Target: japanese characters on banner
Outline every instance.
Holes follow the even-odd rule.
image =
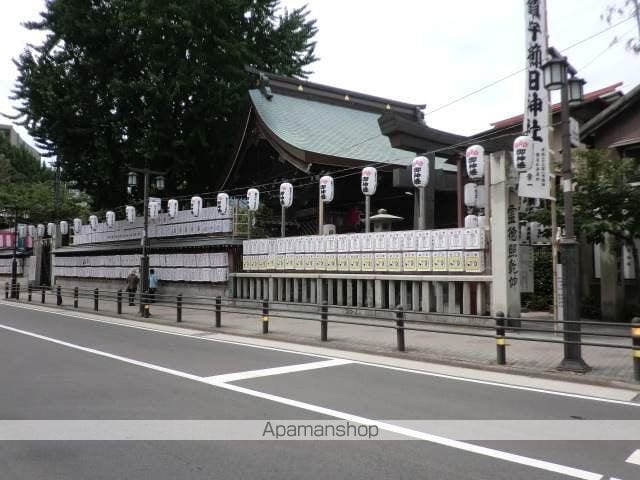
[[[550,198],[549,159],[549,92],[545,89],[543,80],[542,67],[547,57],[547,47],[546,0],[525,0],[526,56],[526,71],[525,80],[526,88],[525,111],[523,125],[523,132],[533,140],[533,161],[531,167],[520,173],[518,194],[522,197],[537,198]]]

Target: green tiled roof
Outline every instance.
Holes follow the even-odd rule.
[[[413,157],[411,152],[391,147],[388,137],[381,134],[378,122],[380,114],[274,93],[269,101],[258,89],[249,91],[252,102],[259,117],[274,134],[285,142],[301,150],[330,156],[353,159],[369,163],[382,163],[398,165],[409,165]]]

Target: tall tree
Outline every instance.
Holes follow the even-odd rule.
[[[589,240],[595,243],[602,243],[607,235],[611,236],[618,246],[626,246],[632,254],[636,277],[637,292],[640,292],[640,255],[637,244],[640,240],[640,164],[634,159],[615,159],[602,150],[582,150],[577,153],[577,173],[576,178],[577,188],[575,192],[575,211],[579,229],[584,232]]]
[[[86,195],[64,188],[63,194],[58,199],[58,205],[54,196],[54,173],[51,169],[44,165],[29,152],[23,148],[11,145],[5,137],[0,134],[0,208],[10,214],[0,219],[0,226],[6,227],[12,225],[12,215],[15,209],[21,212],[29,213],[31,222],[37,223],[50,221],[54,220],[57,213],[58,218],[69,218],[86,213],[89,199]]]
[[[58,155],[64,178],[74,180],[79,188],[91,194],[97,209],[123,203],[126,199],[126,165],[142,166],[147,162],[155,170],[169,170],[167,186],[170,192],[207,191],[221,173],[220,164],[231,156],[247,107],[247,91],[250,81],[244,69],[245,65],[276,73],[305,77],[309,72],[304,68],[316,60],[314,36],[317,30],[305,7],[289,11],[281,8],[277,0],[48,0],[40,21],[27,23],[26,28],[49,32],[42,45],[27,48],[16,61],[19,73],[13,97],[20,102],[18,118],[48,155]]]

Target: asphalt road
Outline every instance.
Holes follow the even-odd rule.
[[[539,424],[540,436],[560,421],[568,434],[595,420],[617,422],[640,421],[640,405],[473,381],[272,348],[219,340],[215,336],[161,331],[159,327],[140,328],[82,318],[83,314],[55,313],[25,306],[0,305],[0,479],[122,479],[314,478],[506,479],[640,479],[640,465],[626,461],[640,446],[639,441],[590,439],[586,440],[508,440],[515,432],[507,421],[526,420]],[[382,434],[407,440],[213,440],[167,440],[167,431],[155,437],[150,426],[142,429],[150,439],[105,440],[102,420],[150,421],[195,420],[194,427],[179,435],[196,438],[199,425],[213,428],[219,438],[242,436],[243,422],[210,422],[254,420],[258,426],[288,421],[374,424]],[[58,420],[56,433],[64,439],[47,440],[35,433],[19,441],[8,428],[24,421]],[[474,439],[456,440],[424,421],[458,421]],[[497,427],[498,436],[492,441],[482,436],[493,428],[478,421],[506,421]],[[74,421],[88,421],[78,434]]]

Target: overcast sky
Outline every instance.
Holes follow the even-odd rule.
[[[321,60],[311,66],[313,81],[402,101],[427,104],[426,121],[430,126],[460,134],[471,134],[490,128],[490,123],[523,112],[524,77],[520,74],[437,112],[429,112],[524,67],[524,0],[460,0],[454,1],[392,0],[283,0],[283,5],[292,8],[307,3],[319,27],[317,53]],[[640,56],[634,56],[620,43],[607,48],[615,36],[627,36],[637,33],[635,22],[631,20],[566,52],[570,61],[587,81],[586,92],[621,81],[625,92],[640,82]],[[18,55],[27,42],[39,42],[38,35],[26,31],[19,23],[36,18],[44,5],[44,0],[3,0],[0,9],[0,112],[11,112],[10,91],[15,81],[16,71],[11,59]],[[550,45],[563,49],[608,27],[599,17],[610,0],[548,0]],[[9,122],[0,118],[0,124]]]

